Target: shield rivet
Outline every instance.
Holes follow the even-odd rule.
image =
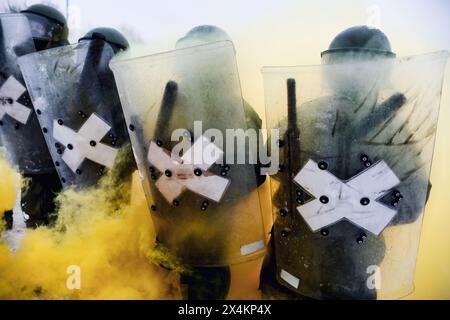
[[[198,168],[197,167],[194,171],[195,176],[201,176],[202,174],[202,170]]]
[[[165,174],[167,177],[171,177],[172,176],[172,172],[171,171],[167,169],[166,171],[165,169]]]
[[[129,130],[132,131],[136,130],[135,129],[134,125],[132,124],[129,125]]]
[[[328,163],[324,161],[320,161],[318,164],[319,169],[324,170],[326,170],[328,167]]]
[[[280,148],[284,147],[285,143],[284,141],[280,139],[281,140],[277,140],[277,146]]]
[[[329,230],[327,229],[322,229],[320,232],[322,236],[327,237],[329,234]]]
[[[72,144],[68,144],[67,147],[69,150],[73,150],[73,145]]]
[[[63,125],[64,123],[65,122],[61,119],[58,119],[57,122],[59,125]]]
[[[360,158],[361,162],[365,163],[366,162],[370,160],[368,156],[365,154],[361,154]]]
[[[39,115],[41,115],[41,113],[42,113],[40,109],[36,109],[36,113]]]
[[[286,236],[287,238],[290,232],[290,229],[286,229],[288,228],[284,229],[283,229],[281,233],[282,237],[286,238]]]
[[[47,133],[48,131],[48,129],[44,127],[43,130],[44,133]]]
[[[321,196],[320,198],[320,202],[323,204],[325,204],[329,203],[329,198],[326,196]]]
[[[156,142],[157,146],[162,147],[163,146],[163,142],[161,140],[157,139]]]
[[[151,208],[152,211],[156,211],[156,206],[154,205],[152,205]]]
[[[363,244],[367,238],[367,235],[365,233],[361,233],[359,237],[356,240],[357,243],[359,244]]]
[[[222,170],[221,172],[221,176],[225,177],[226,175],[227,177],[228,172],[226,170]]]
[[[392,195],[394,198],[401,199],[403,198],[403,195],[399,192],[401,191],[395,190],[392,192]]]
[[[172,202],[175,207],[178,207],[180,204],[179,200],[175,199],[176,200],[172,200],[174,201]]]
[[[60,165],[60,164],[57,160],[55,163],[56,168],[57,167],[61,166]]]
[[[366,206],[370,204],[370,199],[366,197],[365,197],[361,199],[360,202],[361,205]]]
[[[282,208],[281,210],[280,208],[280,216],[284,217],[288,215],[288,210],[286,208]]]
[[[96,145],[96,141],[92,140],[90,142],[90,146],[95,147]]]
[[[77,169],[76,172],[76,174],[81,175],[82,173],[83,172],[79,169]]]

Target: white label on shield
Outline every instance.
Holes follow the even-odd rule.
[[[242,246],[240,250],[242,256],[248,255],[258,251],[264,248],[264,240],[261,240]]]
[[[299,279],[288,272],[284,270],[281,270],[280,277],[290,285],[296,289],[298,289],[300,283],[300,279]]]

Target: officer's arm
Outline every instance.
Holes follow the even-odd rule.
[[[385,121],[392,117],[396,111],[400,109],[406,102],[406,97],[401,93],[396,93],[380,104],[362,121],[358,124],[355,132],[366,132],[371,129],[376,128],[380,125]]]

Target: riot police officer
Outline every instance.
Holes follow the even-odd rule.
[[[230,276],[230,266],[214,267],[189,266],[189,272],[181,275],[180,281],[182,285],[184,297],[191,300],[208,299],[225,299],[229,290]],[[231,41],[230,37],[225,31],[218,27],[213,25],[199,25],[190,30],[186,35],[178,40],[176,44],[177,49],[185,48],[220,41]],[[262,125],[262,121],[258,115],[245,99],[243,99],[243,104],[246,123],[247,127],[259,131]],[[257,164],[255,167],[255,173],[258,185],[261,185],[265,180],[265,175],[260,175],[260,168]]]
[[[257,147],[253,144],[248,148],[229,147],[226,132],[260,128],[261,120],[249,106],[244,106],[239,81],[234,46],[224,31],[214,26],[200,26],[193,29],[178,41],[174,51],[113,62],[111,65],[115,75],[130,131],[130,135],[144,189],[151,209],[157,237],[157,249],[167,252],[184,266],[180,279],[183,297],[189,299],[226,299],[230,284],[230,266],[261,257],[264,251],[266,236],[264,230],[258,192],[259,174],[256,164],[241,164],[234,160],[240,155],[246,156]],[[183,152],[176,151],[180,145],[174,135],[178,132],[182,137]],[[173,269],[169,263],[162,264]]]
[[[416,97],[408,98],[404,92],[390,91],[389,80],[396,64],[389,40],[381,30],[364,26],[357,26],[345,30],[336,36],[326,51],[322,52],[322,67],[309,70],[309,80],[292,77],[285,81],[289,116],[279,125],[287,131],[280,145],[281,162],[287,168],[273,177],[281,183],[273,197],[273,205],[278,214],[272,233],[271,244],[260,276],[260,286],[264,297],[295,299],[311,298],[328,299],[375,299],[379,288],[370,284],[369,270],[379,270],[387,250],[383,230],[388,226],[414,223],[422,213],[427,193],[429,171],[423,168],[424,163],[431,164],[431,159],[424,160],[412,138],[418,130],[400,114]],[[297,84],[302,84],[301,91],[304,95],[325,94],[319,98],[303,102],[297,109]],[[373,177],[382,177],[378,190],[371,196],[364,196],[368,186],[376,188]],[[408,159],[408,165],[401,165],[400,158]],[[434,101],[433,108],[439,105]]]
[[[131,182],[131,175],[135,167],[123,114],[113,75],[109,67],[110,60],[118,53],[127,49],[129,44],[125,37],[115,29],[102,27],[93,29],[80,39],[78,44],[57,48],[21,58],[19,63],[30,90],[31,97],[37,107],[40,122],[49,149],[63,187],[79,189],[97,186],[108,171],[115,170],[111,176],[114,186],[120,186],[124,181]],[[111,196],[119,194],[111,191]]]
[[[20,14],[7,14],[1,15],[2,22],[0,40],[2,65],[1,70],[1,79],[2,95],[9,99],[1,99],[7,103],[2,103],[6,108],[11,107],[22,110],[22,116],[10,109],[6,112],[7,116],[3,116],[1,120],[0,136],[9,158],[22,174],[26,183],[21,195],[21,203],[23,212],[28,216],[27,226],[34,227],[49,223],[49,214],[55,210],[54,199],[56,194],[61,188],[58,177],[44,141],[43,135],[24,84],[16,61],[18,57],[38,50],[43,50],[68,44],[68,30],[66,20],[58,10],[46,5],[38,4],[29,7]],[[11,212],[5,215],[10,216]]]

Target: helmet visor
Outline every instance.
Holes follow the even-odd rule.
[[[34,39],[50,41],[58,41],[59,37],[63,31],[63,26],[55,21],[32,13],[23,13],[28,18],[30,25],[32,35]]]

